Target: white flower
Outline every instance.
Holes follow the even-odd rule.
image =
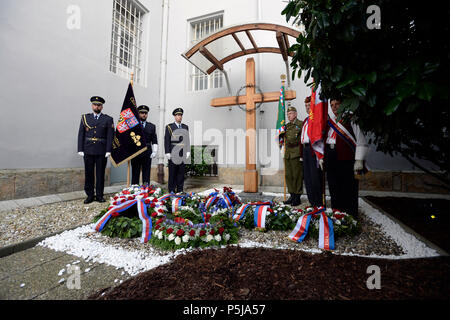
[[[219,242],[221,241],[221,237],[220,234],[218,234],[214,236],[214,239]]]
[[[178,245],[180,244],[182,240],[181,239],[178,235],[175,239],[175,244]]]
[[[189,234],[185,234],[182,238],[182,241],[186,243],[188,242],[190,238]]]
[[[173,233],[172,233],[168,236],[168,240],[170,241],[173,241],[175,237]]]
[[[206,238],[206,242],[211,242],[209,241],[213,240],[213,236],[210,234],[208,234]]]
[[[225,234],[224,237],[226,241],[229,241],[230,237],[230,234]]]
[[[333,222],[337,225],[341,225],[341,224],[340,220],[336,219],[337,220]]]
[[[160,239],[160,241],[163,237],[163,235],[161,231],[158,235],[158,239]]]

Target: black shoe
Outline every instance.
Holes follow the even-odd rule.
[[[297,206],[301,204],[300,194],[294,194],[293,200],[291,204],[293,206]]]
[[[102,203],[107,201],[101,196],[99,197],[98,195],[96,198],[96,201]]]
[[[92,197],[88,197],[84,200],[84,204],[88,204],[93,202],[94,200],[94,198]]]
[[[293,198],[294,198],[294,194],[290,194],[290,195],[289,199],[283,202],[285,204],[292,204]]]

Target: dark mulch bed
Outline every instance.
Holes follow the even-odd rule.
[[[420,259],[396,260],[377,259],[335,255],[329,253],[315,254],[300,251],[229,247],[224,249],[198,250],[188,254],[179,256],[171,263],[148,271],[128,280],[115,288],[103,290],[89,299],[121,299],[194,300],[198,299],[217,300],[301,300],[322,300],[335,299],[339,300],[358,299],[392,300],[401,299],[447,299],[450,295],[449,277],[450,273],[450,257],[443,257]],[[365,282],[372,274],[367,274],[367,268],[371,265],[378,265],[381,271],[381,289],[368,289]]]
[[[367,196],[365,198],[391,215],[402,222],[422,236],[448,252],[450,252],[450,201],[442,199],[424,199],[397,197],[381,197]]]

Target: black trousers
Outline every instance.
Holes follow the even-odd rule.
[[[310,145],[311,144],[305,144],[303,150],[303,167],[305,187],[307,192],[308,200],[312,206],[323,206],[322,196],[323,186],[323,182],[322,171],[318,165],[315,155]]]
[[[331,199],[332,208],[340,210],[349,214],[356,218],[358,215],[358,197],[359,181],[354,178],[354,160],[337,160],[337,154],[336,149],[331,149],[327,143],[325,153],[325,167]]]
[[[183,161],[181,164],[174,164],[171,159],[168,162],[168,169],[169,173],[168,182],[168,186],[169,192],[173,192],[177,193],[179,192],[183,192],[184,184],[185,165]]]
[[[132,170],[132,179],[131,183],[134,184],[139,184],[141,171],[142,169],[142,181],[144,185],[150,183],[150,179],[151,167],[152,160],[150,157],[150,153],[148,152],[143,152],[143,153],[139,155],[131,160]]]
[[[103,197],[104,193],[104,187],[105,171],[107,160],[104,154],[100,155],[88,155],[84,154],[85,174],[85,185],[84,189],[88,197],[94,198],[94,179],[95,181],[95,193],[97,197]],[[94,171],[95,173],[95,179],[94,176]]]

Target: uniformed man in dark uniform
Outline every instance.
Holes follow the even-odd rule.
[[[284,203],[296,206],[301,203],[300,197],[302,193],[303,189],[302,145],[301,144],[301,132],[303,124],[297,117],[297,111],[295,107],[289,106],[287,112],[289,122],[286,124],[285,143],[285,153],[284,157],[285,161],[285,175],[287,187],[291,197]]]
[[[150,182],[150,176],[152,160],[156,155],[158,149],[156,129],[155,125],[153,123],[146,121],[148,116],[149,107],[145,105],[140,105],[137,109],[139,113],[140,121],[142,126],[145,142],[146,142],[147,150],[131,160],[132,170],[132,184],[139,184],[141,169],[142,167],[142,181],[144,185],[148,185]]]
[[[84,157],[85,171],[85,190],[87,197],[84,202],[86,204],[93,202],[95,200],[99,202],[105,202],[104,197],[104,183],[105,171],[107,160],[111,153],[114,130],[113,118],[107,115],[102,113],[103,105],[106,101],[101,97],[95,96],[90,99],[91,100],[93,113],[84,114],[81,119],[78,136],[78,151],[79,155]],[[95,187],[96,195],[94,195],[94,167],[95,169]]]
[[[172,113],[176,121],[167,125],[166,124],[164,142],[165,154],[168,159],[168,165],[169,173],[168,186],[169,192],[178,193],[183,192],[184,182],[185,165],[190,157],[190,148],[189,129],[187,125],[181,123],[184,112],[182,108],[176,108]]]

